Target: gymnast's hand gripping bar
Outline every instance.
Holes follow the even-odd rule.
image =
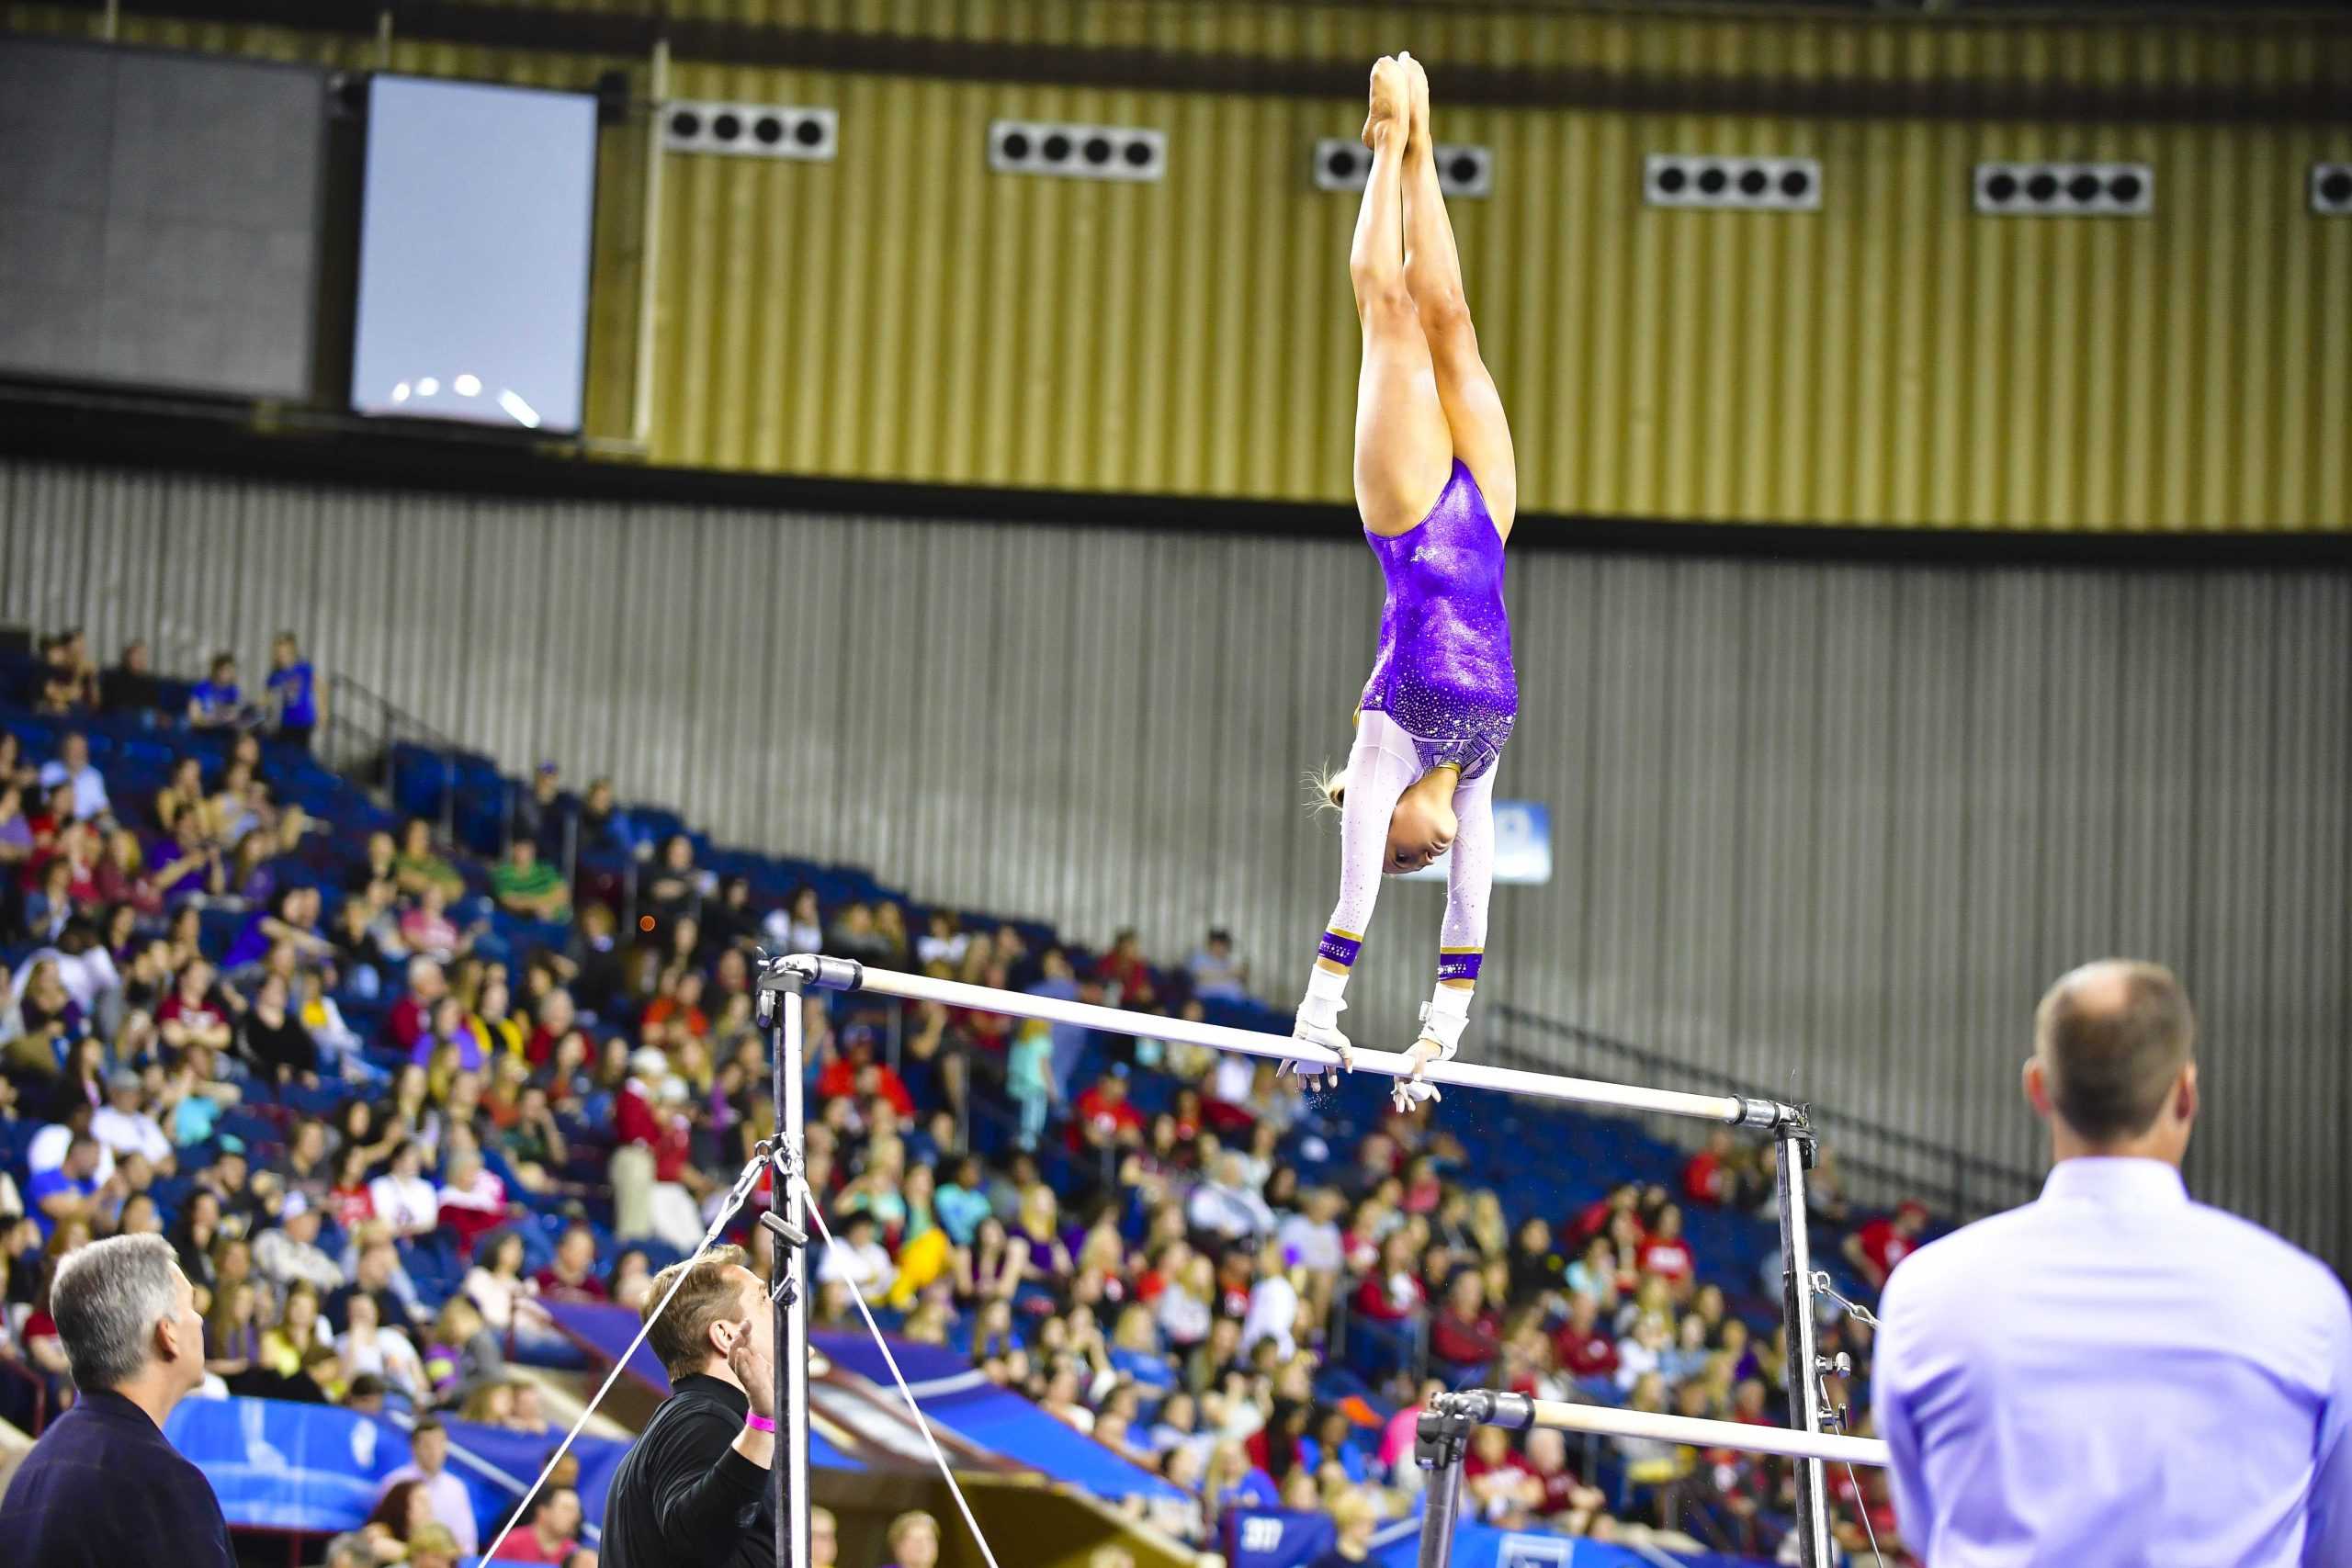
[[[761,970],[759,990],[775,994],[796,984],[928,1001],[984,1012],[1058,1022],[1138,1038],[1159,1039],[1329,1068],[1339,1065],[1333,1052],[1291,1037],[1042,997],[866,966],[859,962],[809,953],[772,959]],[[1430,1063],[1420,1076],[1437,1084],[1492,1089],[1517,1095],[1760,1128],[1783,1129],[1804,1124],[1803,1110],[1768,1100],[1735,1095],[1706,1095],[1638,1087],[1453,1060]],[[1396,1077],[1412,1077],[1415,1063],[1406,1054],[1358,1048],[1351,1053],[1354,1069]]]

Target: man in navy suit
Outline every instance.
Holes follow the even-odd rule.
[[[234,1559],[219,1501],[201,1472],[171,1445],[161,1429],[172,1407],[200,1384],[204,1374],[202,1324],[171,1245],[158,1235],[136,1235],[101,1240],[74,1251],[60,1264],[51,1291],[51,1311],[81,1399],[43,1434],[17,1472],[0,1505],[0,1537],[10,1561],[59,1568],[232,1568]]]

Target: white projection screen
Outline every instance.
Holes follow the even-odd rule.
[[[581,429],[594,207],[597,104],[592,96],[379,74],[370,81],[351,405],[364,414],[461,422],[570,434]]]

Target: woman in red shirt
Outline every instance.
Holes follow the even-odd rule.
[[[1252,1462],[1278,1483],[1287,1478],[1301,1460],[1301,1439],[1306,1437],[1312,1406],[1298,1402],[1277,1400],[1267,1425],[1246,1439],[1244,1447]]]
[[[1682,1219],[1679,1207],[1668,1203],[1658,1213],[1655,1234],[1646,1240],[1639,1254],[1642,1271],[1666,1279],[1679,1296],[1688,1296],[1695,1277],[1695,1262],[1691,1250],[1681,1237]]]
[[[1633,1209],[1638,1201],[1639,1190],[1635,1184],[1623,1183],[1612,1189],[1604,1196],[1585,1206],[1564,1228],[1565,1240],[1571,1247],[1581,1248],[1592,1239],[1608,1234],[1617,1213]]]
[[[376,1216],[368,1187],[370,1165],[369,1150],[357,1145],[346,1145],[337,1158],[334,1180],[325,1198],[325,1210],[338,1229],[347,1236],[355,1232],[356,1227]]]
[[[1133,1010],[1148,1006],[1155,998],[1149,966],[1142,955],[1137,933],[1132,929],[1117,931],[1112,950],[1097,964],[1096,976],[1107,986],[1117,986],[1117,1000],[1107,1003]]]
[[[1487,1304],[1486,1285],[1479,1269],[1465,1267],[1456,1270],[1449,1284],[1445,1307],[1432,1322],[1430,1344],[1431,1356],[1457,1370],[1485,1365],[1494,1359],[1499,1348],[1499,1321]]]
[[[1357,1290],[1353,1304],[1357,1313],[1382,1323],[1404,1322],[1419,1314],[1426,1304],[1426,1292],[1419,1279],[1410,1236],[1401,1230],[1391,1234],[1380,1248],[1378,1264]]]
[[[1443,1186],[1437,1170],[1436,1161],[1430,1156],[1419,1156],[1412,1161],[1408,1171],[1402,1207],[1408,1214],[1430,1214],[1437,1210],[1443,1195]]]
[[[1638,1287],[1641,1276],[1640,1259],[1647,1242],[1647,1237],[1637,1216],[1630,1211],[1620,1211],[1611,1219],[1609,1235],[1618,1270],[1617,1281],[1620,1292],[1630,1294]]]
[[[672,1021],[686,1033],[701,1040],[709,1036],[710,1021],[700,1006],[706,984],[700,972],[674,964],[661,976],[656,998],[644,1011],[641,1023],[648,1028]]]
[[[108,904],[128,906],[142,918],[156,919],[164,913],[164,895],[156,880],[147,873],[141,846],[136,832],[119,828],[107,841],[107,852],[96,869],[95,879],[100,897]]]
[[[1490,1522],[1523,1522],[1529,1511],[1543,1500],[1543,1486],[1511,1446],[1509,1435],[1501,1427],[1482,1427],[1475,1434],[1463,1468],[1464,1489],[1476,1503],[1480,1516]]]

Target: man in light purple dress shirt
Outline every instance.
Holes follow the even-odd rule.
[[[2069,973],[2041,1000],[2024,1093],[2051,1129],[2053,1166],[2040,1200],[1971,1225],[1905,1258],[1884,1289],[1872,1386],[1876,1424],[1892,1449],[1894,1499],[1905,1540],[1930,1568],[2339,1568],[2352,1565],[2352,1314],[2343,1287],[2323,1264],[2256,1226],[2188,1199],[2178,1170],[2199,1103],[2192,1010],[2176,977],[2155,964],[2109,960]]]

